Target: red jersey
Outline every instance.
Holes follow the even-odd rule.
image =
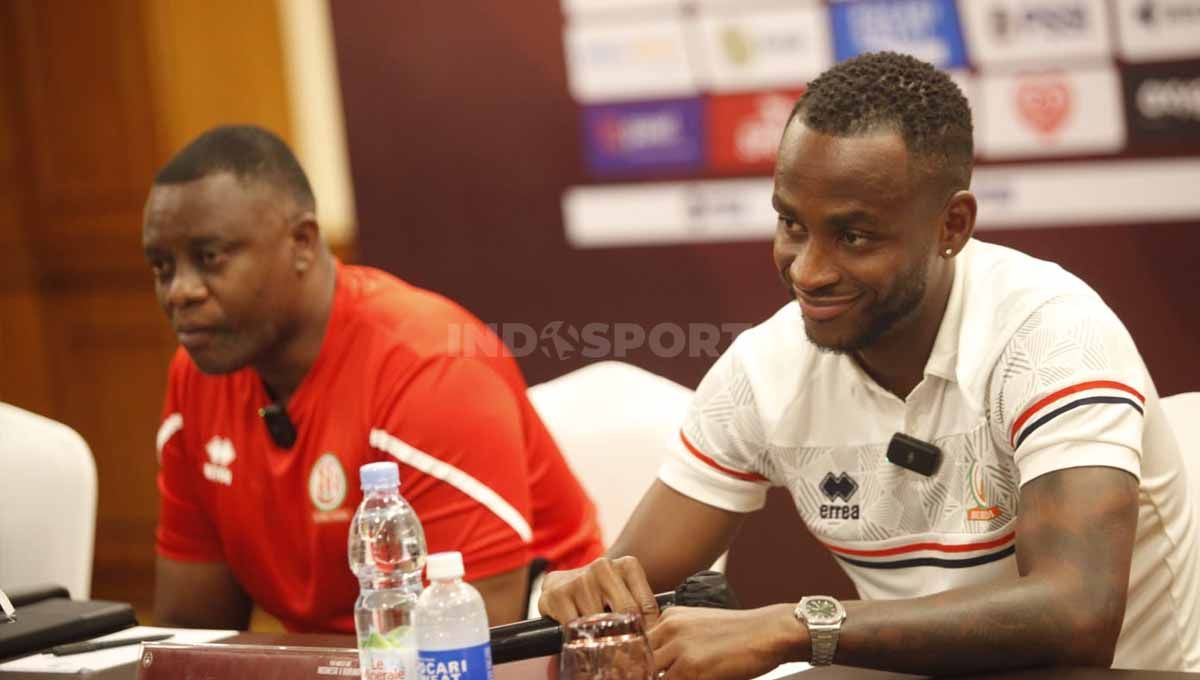
[[[400,463],[401,492],[422,521],[430,552],[461,550],[469,581],[508,572],[543,556],[555,569],[580,567],[603,553],[595,510],[525,395],[526,385],[514,360],[483,324],[454,302],[375,269],[338,264],[333,305],[319,356],[286,406],[299,436],[291,449],[276,448],[257,410],[272,401],[252,367],[224,375],[203,375],[181,347],[171,363],[163,422],[158,434],[160,511],[156,545],[160,555],[177,561],[226,562],[249,597],[292,630],[354,632],[352,609],[359,585],[349,570],[346,553],[349,522],[362,497],[357,470],[366,463],[390,459]],[[478,349],[480,337],[494,339],[495,352],[462,352],[462,337]]]

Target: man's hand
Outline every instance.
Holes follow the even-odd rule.
[[[602,557],[584,567],[573,570],[553,572],[546,575],[538,605],[542,614],[563,624],[584,615],[598,613],[607,610],[641,615],[647,629],[658,620],[659,610],[645,573],[639,561],[633,557],[610,558]]]
[[[792,614],[793,605],[783,604],[748,610],[729,610],[675,606],[666,610],[658,622],[648,633],[657,670],[666,672],[665,680],[741,680],[761,675],[788,661],[800,660],[802,656],[792,650],[804,650],[809,646],[807,630]]]

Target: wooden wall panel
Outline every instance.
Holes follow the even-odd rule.
[[[198,132],[221,122],[254,122],[291,138],[276,3],[272,0],[0,0],[0,398],[65,423],[80,432],[94,451],[100,487],[92,595],[128,601],[148,612],[153,592],[153,532],[157,510],[154,443],[164,390],[166,366],[177,345],[158,307],[140,247],[141,210],[155,170]]]
[[[42,329],[42,305],[37,292],[37,269],[28,238],[26,215],[30,204],[31,184],[26,169],[29,165],[23,123],[23,111],[16,97],[0,97],[0,400],[34,411],[45,413],[52,408],[51,388]],[[18,67],[17,29],[13,4],[0,3],[0,93],[20,92],[22,80]]]
[[[254,123],[273,130],[291,144],[292,140],[277,3],[271,0],[145,0],[142,4],[148,26],[150,76],[161,155],[160,163],[206,128],[223,123]]]
[[[0,191],[17,196],[20,207],[18,235],[26,247],[21,255],[30,273],[6,302],[5,339],[16,345],[2,363],[10,373],[24,373],[26,387],[16,385],[2,393],[5,399],[70,425],[88,441],[96,461],[100,488],[93,592],[95,596],[145,600],[152,591],[152,531],[155,512],[153,439],[162,392],[164,357],[172,345],[159,318],[140,248],[141,208],[156,158],[151,111],[146,95],[147,71],[140,7],[130,0],[100,0],[83,4],[69,0],[9,0],[4,5],[10,59],[3,70],[12,87],[3,88],[13,134],[13,171],[4,175]],[[137,586],[117,593],[107,583],[136,573]],[[33,381],[45,387],[40,407],[24,392]],[[25,333],[28,324],[41,332]]]
[[[19,41],[24,54],[37,57],[23,61],[29,129],[38,153],[32,157],[37,198],[47,208],[78,211],[82,204],[92,202],[124,204],[143,190],[145,178],[151,169],[152,157],[144,138],[151,121],[142,100],[145,84],[138,8],[126,0],[42,0],[38,2],[16,2]]]
[[[157,469],[153,442],[159,422],[165,383],[165,370],[175,346],[152,293],[146,289],[103,286],[91,291],[69,290],[52,292],[45,300],[56,310],[47,327],[56,340],[51,372],[55,384],[63,386],[56,395],[59,409],[91,444],[97,461],[100,505],[94,563],[96,595],[137,602],[148,601],[152,579],[153,534],[157,508],[155,477]]]

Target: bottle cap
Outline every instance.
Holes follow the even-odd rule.
[[[427,576],[430,581],[445,580],[462,577],[464,573],[462,554],[458,550],[431,554],[427,556],[426,565]]]
[[[363,465],[360,469],[361,488],[365,491],[375,489],[398,488],[400,483],[398,465],[393,462],[376,462]]]

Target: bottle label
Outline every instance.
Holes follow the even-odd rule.
[[[360,673],[362,680],[419,680],[419,674],[414,636],[410,627],[406,626],[394,630],[387,637],[372,633],[367,640],[360,642]]]
[[[490,643],[486,642],[477,646],[448,650],[419,650],[419,662],[420,680],[492,680],[493,675]]]

